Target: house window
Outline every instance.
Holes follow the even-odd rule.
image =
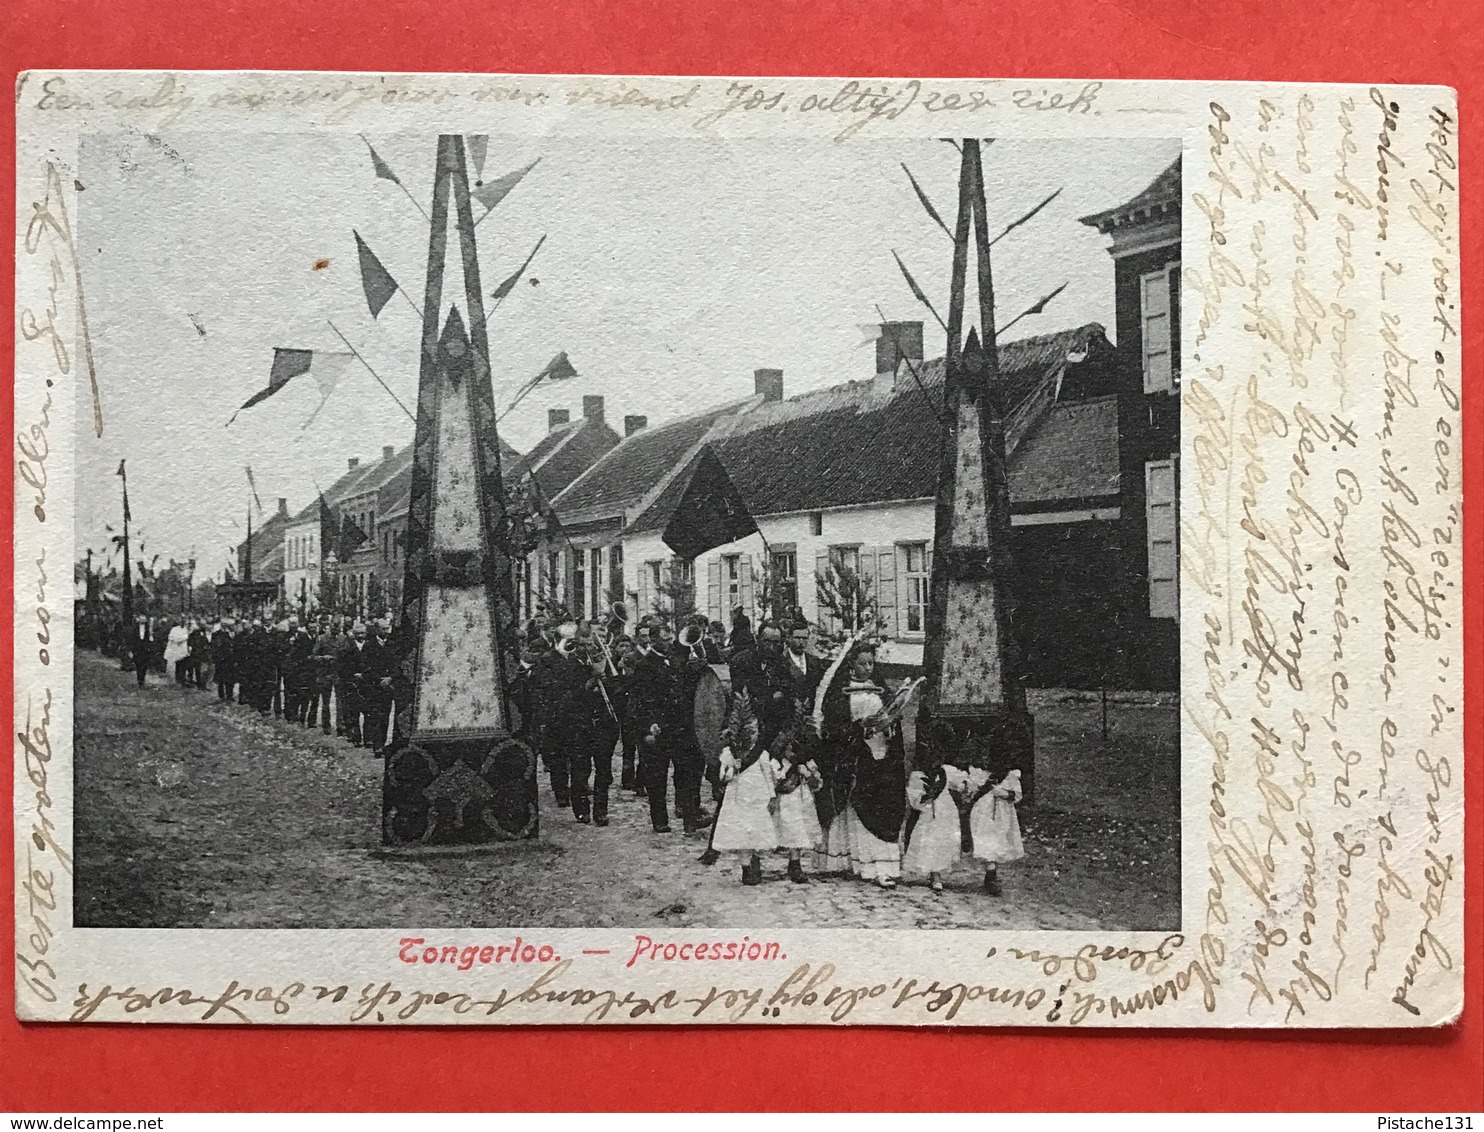
[[[655,595],[659,595],[662,582],[663,561],[653,560],[646,563],[649,574],[649,581],[651,590]]]
[[[623,550],[621,544],[614,544],[609,548],[608,559],[608,593],[611,601],[619,601],[625,599],[623,563]]]
[[[1179,619],[1178,575],[1178,482],[1176,461],[1172,459],[1147,462],[1146,467],[1146,513],[1150,617]]]
[[[810,532],[812,536],[822,536],[822,512],[812,512],[810,515]]]
[[[798,605],[797,557],[795,552],[774,552],[771,556],[774,590],[771,613],[775,617],[782,618]]]
[[[679,577],[682,585],[689,586],[694,585],[695,575],[695,565],[694,560],[686,559],[679,559]]]
[[[722,576],[724,603],[723,610],[737,609],[741,604],[741,576],[740,555],[725,555],[722,560]]]
[[[862,578],[860,567],[860,548],[856,546],[835,546],[829,548],[829,561],[833,571],[838,592],[839,612],[845,628],[853,629],[859,626],[861,611],[860,605]]]
[[[929,580],[926,543],[911,543],[902,545],[901,550],[903,589],[902,594],[905,631],[911,635],[925,632]]]
[[[580,620],[584,618],[583,604],[586,596],[587,575],[585,557],[582,551],[574,548],[572,552],[573,573],[572,586],[572,600],[569,612],[572,616]]]
[[[593,547],[590,552],[590,596],[589,603],[590,617],[595,620],[600,617],[603,606],[603,582],[602,577],[603,553],[601,548]]]
[[[1172,392],[1179,387],[1179,305],[1180,263],[1173,262],[1158,270],[1141,276],[1140,287],[1144,392]]]

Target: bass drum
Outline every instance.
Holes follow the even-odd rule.
[[[720,764],[720,753],[724,745],[723,736],[730,705],[729,673],[725,665],[710,665],[700,675],[694,699],[694,734],[705,760],[708,779],[713,782],[718,780]]]

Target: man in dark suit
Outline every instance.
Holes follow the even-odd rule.
[[[233,624],[230,618],[225,618],[211,636],[211,653],[214,672],[214,679],[219,700],[232,701],[235,682]]]
[[[375,674],[378,664],[378,650],[368,642],[365,623],[358,620],[353,623],[350,634],[341,646],[337,655],[336,674],[345,734],[351,743],[357,746],[363,745],[367,729],[363,732],[362,717],[366,707],[363,696],[368,675]]]
[[[155,655],[155,642],[147,619],[143,614],[136,616],[136,623],[132,633],[130,651],[138,687],[143,688],[146,683],[146,673],[153,663]]]
[[[312,681],[312,655],[314,647],[314,637],[304,628],[299,625],[297,617],[291,616],[288,621],[288,638],[285,649],[283,664],[284,717],[292,722],[303,723],[306,714]]]
[[[677,650],[673,630],[661,621],[651,626],[649,646],[636,660],[629,706],[640,734],[640,777],[648,794],[652,827],[657,834],[671,831],[666,795],[673,766],[676,810],[680,813],[687,833],[702,828],[703,816],[699,811],[699,790],[704,763],[694,739],[693,695],[688,699],[684,696],[686,658]]]
[[[377,756],[381,755],[385,746],[392,704],[394,675],[391,649],[388,643],[390,623],[379,620],[368,626],[366,649],[370,654],[362,682],[362,700],[365,723],[363,731],[364,745],[370,747]]]

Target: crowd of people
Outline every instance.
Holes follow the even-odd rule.
[[[984,767],[956,765],[929,741],[907,752],[902,727],[920,680],[889,690],[876,681],[876,644],[863,633],[819,656],[810,625],[802,616],[764,621],[757,628],[738,610],[731,628],[698,616],[679,621],[652,614],[635,622],[579,623],[559,615],[531,620],[519,635],[519,662],[509,675],[515,732],[537,753],[555,803],[578,823],[608,826],[616,755],[620,763],[618,787],[646,800],[653,832],[671,834],[671,803],[685,833],[709,837],[701,862],[712,866],[726,854],[740,858],[742,884],[760,884],[764,857],[781,852],[790,881],[807,884],[810,873],[850,875],[890,890],[906,875],[922,878],[935,892],[962,858],[984,866],[983,890],[1000,895],[998,864],[1024,856],[1015,806],[1022,796],[1019,770],[994,779]],[[214,685],[219,701],[236,702],[383,754],[397,710],[411,693],[400,672],[407,643],[388,621],[324,614],[303,619],[223,618],[216,624],[137,617],[133,625],[108,625],[97,643],[133,669],[142,688],[151,669],[195,690]],[[697,693],[707,680],[723,714],[713,744],[703,742]]]
[[[998,864],[1024,856],[1015,809],[1021,795],[1019,770],[994,780],[983,767],[955,766],[923,743],[909,764],[902,723],[921,681],[889,691],[876,682],[876,644],[863,634],[839,646],[828,660],[814,652],[811,627],[802,616],[762,622],[756,631],[739,610],[731,628],[697,617],[675,629],[665,617],[649,616],[632,626],[584,624],[552,618],[527,625],[512,690],[525,738],[538,752],[556,802],[582,823],[607,824],[614,752],[621,751],[620,786],[647,796],[653,831],[672,833],[667,802],[672,796],[686,833],[710,832],[702,863],[712,865],[726,853],[740,857],[742,884],[760,884],[764,856],[782,852],[790,881],[808,883],[807,859],[815,873],[852,875],[890,890],[906,875],[920,875],[935,892],[962,857],[984,866],[984,891],[1000,895]],[[697,695],[706,673],[725,665],[728,687],[726,719],[715,751],[703,749]],[[714,813],[702,801],[708,785]]]
[[[209,626],[193,618],[176,620],[139,614],[131,624],[122,620],[101,620],[80,636],[79,644],[93,644],[134,671],[138,685],[143,688],[151,671],[184,687],[205,690],[214,685],[219,701],[243,704],[261,713],[341,736],[380,755],[384,751],[399,694],[397,674],[400,640],[387,619],[362,620],[335,613],[301,619],[293,615],[275,622],[259,617],[224,617]]]

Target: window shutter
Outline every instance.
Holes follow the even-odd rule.
[[[720,558],[707,563],[707,598],[706,609],[710,620],[721,620],[722,590],[722,563]]]
[[[739,603],[743,612],[750,620],[754,618],[754,583],[751,556],[742,556],[739,562]],[[730,625],[731,610],[727,610],[721,620],[726,624]]]
[[[1172,459],[1146,463],[1146,515],[1148,562],[1149,604],[1150,616],[1158,618],[1178,618],[1177,498],[1175,464]]]
[[[815,619],[821,629],[833,633],[837,627],[836,620],[825,605],[819,600],[820,588],[820,580],[828,576],[830,564],[828,548],[822,548],[815,553],[815,575],[813,589],[816,608]],[[800,602],[802,607],[804,590],[801,585]]]
[[[1145,393],[1171,391],[1172,385],[1170,306],[1170,279],[1163,269],[1140,277],[1144,389]]]
[[[875,593],[879,617],[884,623],[884,631],[892,637],[900,637],[900,628],[898,620],[897,571],[896,557],[897,549],[894,545],[876,548],[875,557],[877,563]]]
[[[637,620],[649,615],[651,611],[649,587],[650,564],[646,562],[641,565],[636,577],[637,608],[632,613],[632,619]]]

